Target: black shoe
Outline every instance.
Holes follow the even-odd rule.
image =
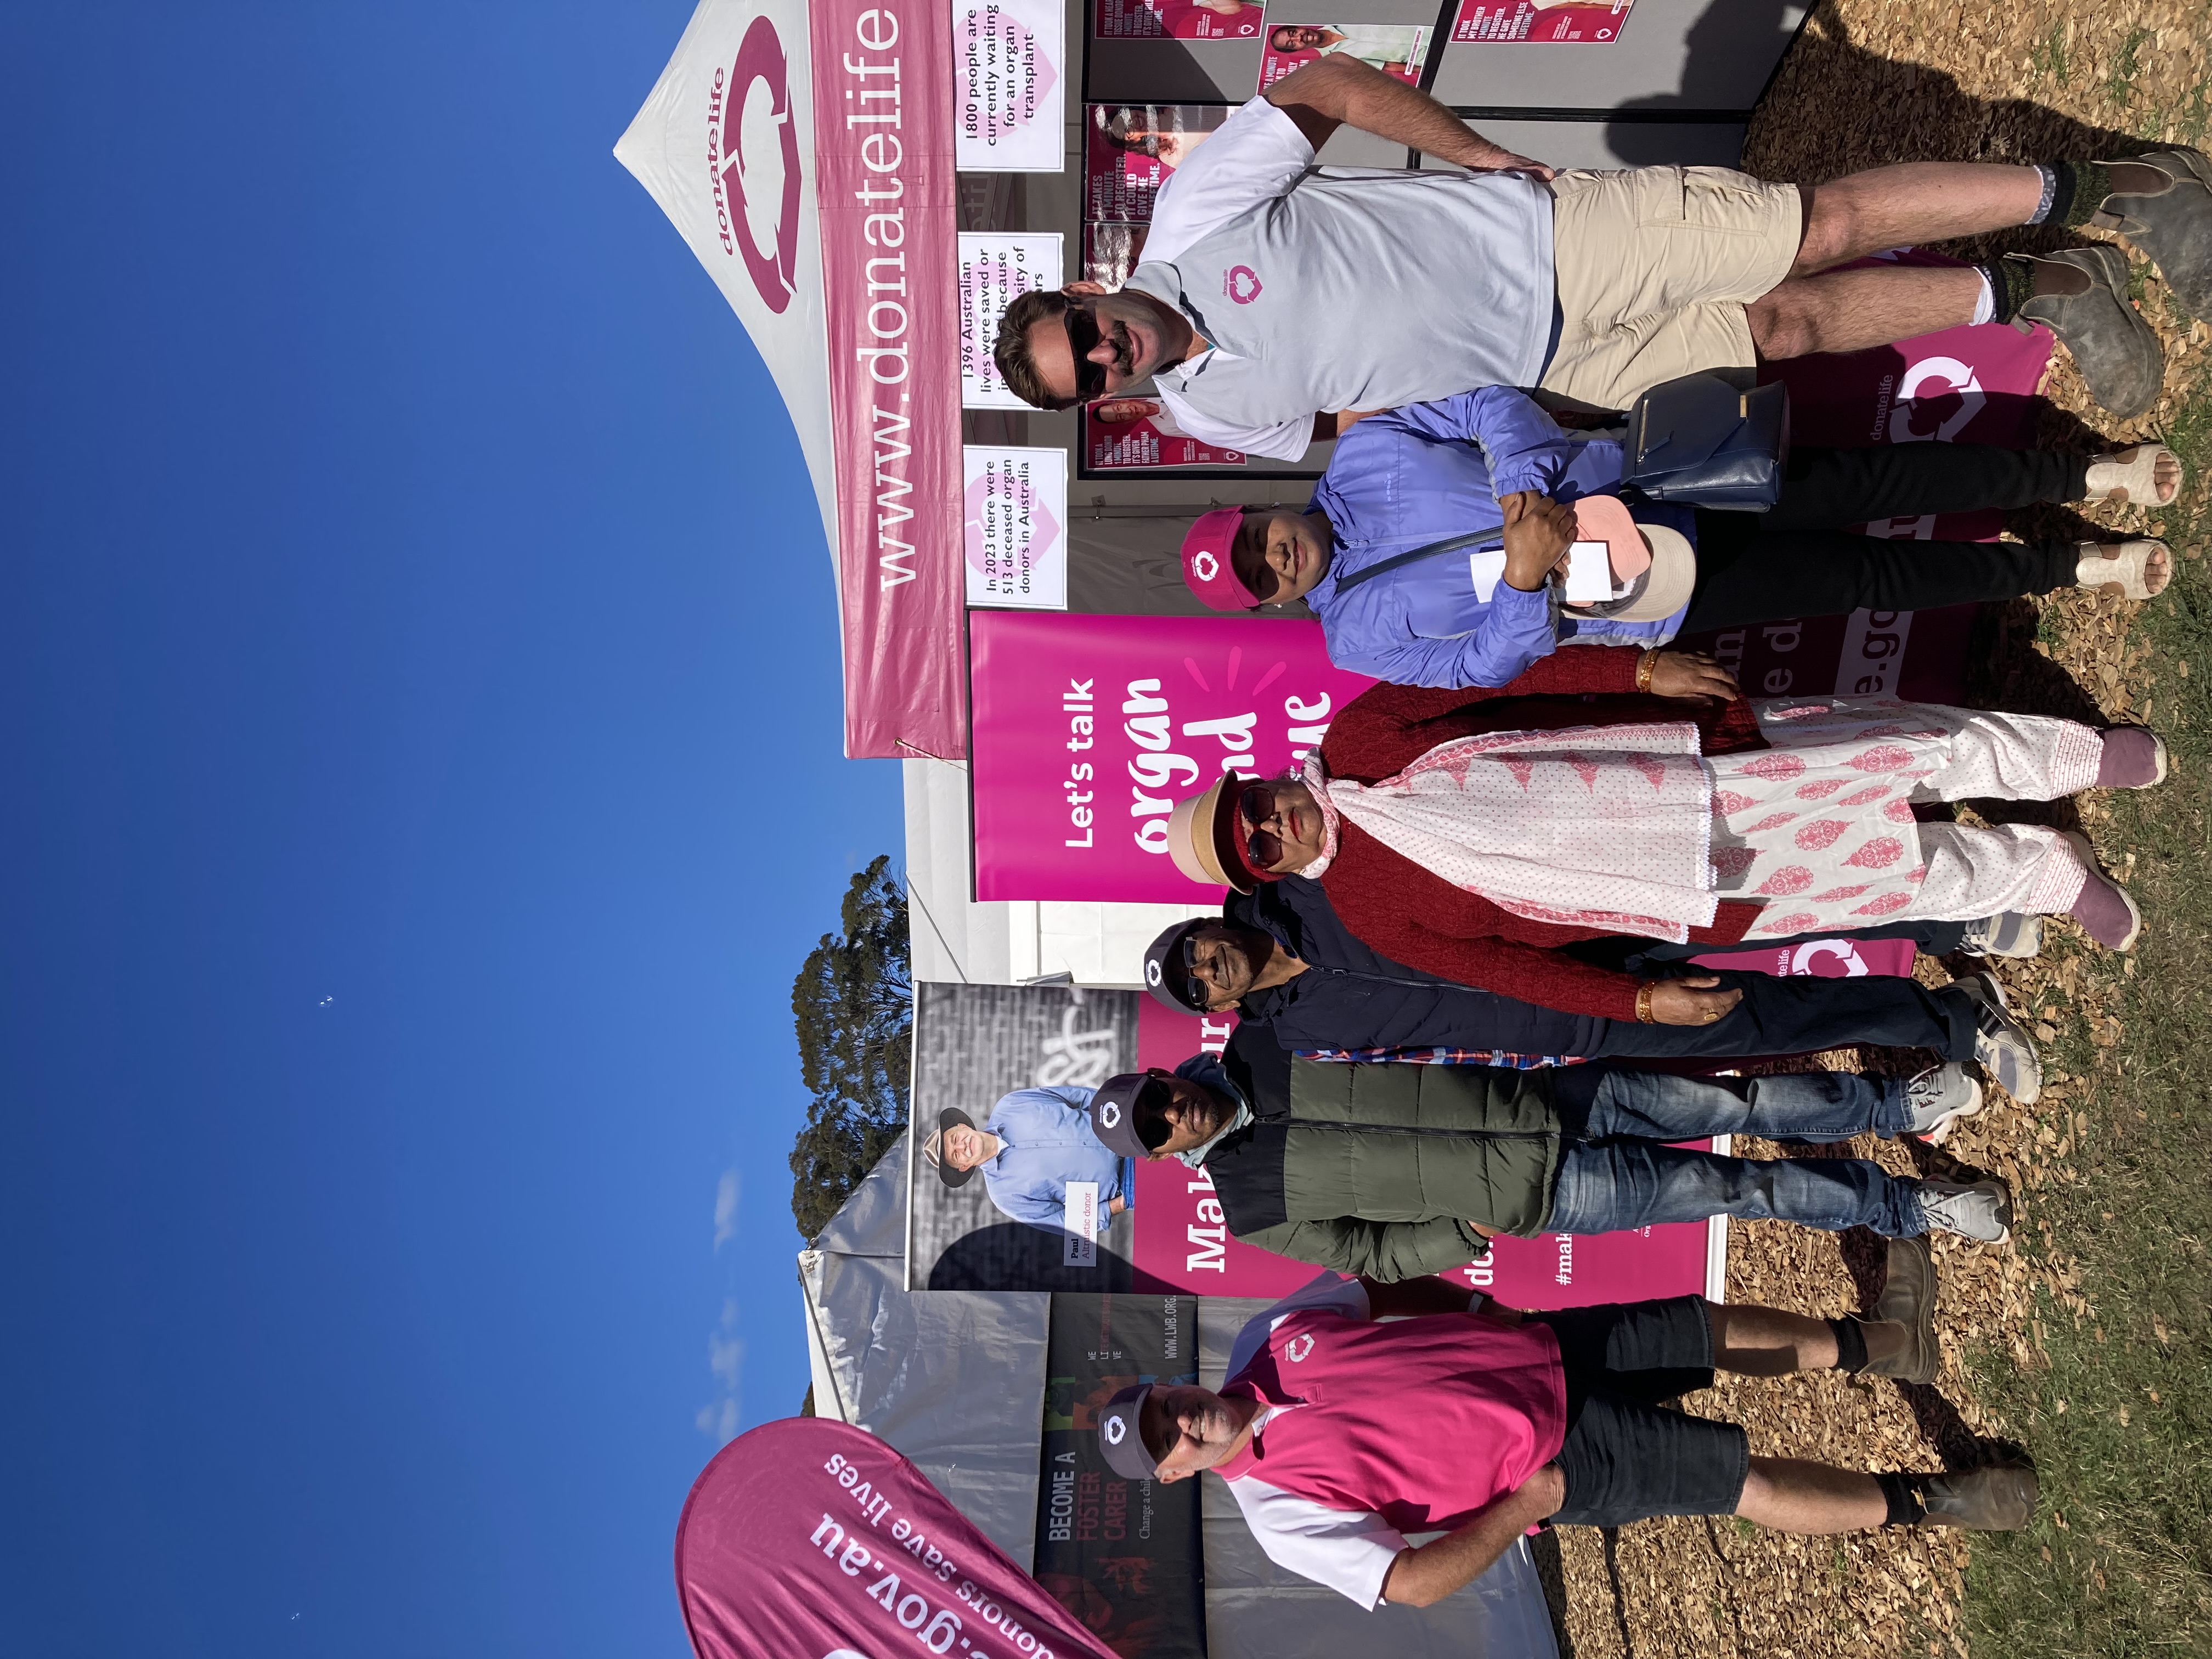
[[[2156,169],[2170,181],[2163,190],[2153,194],[2115,192],[2106,197],[2090,222],[2096,228],[2118,231],[2154,264],[2179,307],[2195,319],[2212,322],[2212,161],[2195,149],[2177,147],[2119,159],[2113,164],[2138,165]]]
[[[2033,1517],[2040,1486],[2033,1467],[2022,1459],[1953,1474],[1921,1477],[1916,1482],[1917,1495],[1927,1514],[1922,1524],[1982,1530],[2015,1531],[2024,1529]]]
[[[2128,299],[2128,262],[2118,248],[2099,245],[2062,250],[2045,259],[2015,252],[2005,256],[2008,260],[2067,266],[2088,276],[2090,287],[2080,294],[2034,295],[2020,305],[2014,321],[2024,331],[2036,321],[2048,325],[2067,348],[2090,394],[2099,404],[2124,420],[2146,413],[2156,401],[2163,384],[2164,356],[2155,335]]]
[[[1920,1383],[1933,1382],[1941,1362],[1934,1322],[1938,1285],[1930,1248],[1923,1237],[1888,1239],[1887,1267],[1884,1286],[1869,1317],[1871,1322],[1887,1322],[1904,1327],[1905,1345],[1899,1354],[1886,1360],[1869,1361],[1864,1372]]]

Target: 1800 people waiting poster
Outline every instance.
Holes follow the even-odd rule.
[[[1273,775],[1318,744],[1333,715],[1373,681],[1330,665],[1317,622],[976,612],[971,615],[972,734],[970,745],[977,899],[1199,902],[1220,891],[1194,884],[1176,870],[1167,851],[1167,818],[1177,799],[1200,792],[1232,765],[1243,775]]]

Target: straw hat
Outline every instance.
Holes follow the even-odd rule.
[[[1249,781],[1231,769],[1200,794],[1176,803],[1168,820],[1168,848],[1176,868],[1194,882],[1213,886],[1227,885],[1243,894],[1252,892],[1256,884],[1248,871],[1236,841],[1237,799],[1242,786]]]

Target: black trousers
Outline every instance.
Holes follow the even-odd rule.
[[[2005,508],[2078,500],[2084,492],[2087,457],[1927,441],[1838,450],[1810,448],[1793,451],[1778,504],[1765,514],[1696,510],[1698,580],[1680,632],[1691,634],[1801,617],[1843,615],[1856,610],[1906,611],[2044,593],[2072,583],[2078,555],[2072,542],[2034,544],[1888,540],[1844,532],[1838,526],[1899,517]]]
[[[1933,991],[1908,978],[1872,975],[1856,978],[1778,977],[1753,972],[1717,971],[1723,988],[1741,989],[1743,999],[1733,1011],[1710,1025],[1679,1026],[1614,1020],[1602,1021],[1592,1055],[1609,1059],[1707,1059],[1729,1054],[1789,1055],[1865,1044],[1932,1048],[1951,1060],[1973,1057],[1974,1004],[1954,986]]]

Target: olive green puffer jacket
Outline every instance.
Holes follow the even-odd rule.
[[[1549,1215],[1563,1141],[1549,1073],[1454,1065],[1333,1063],[1304,1060],[1243,1076],[1231,1053],[1228,1073],[1247,1093],[1257,1121],[1218,1145],[1205,1159],[1231,1231],[1243,1241],[1286,1256],[1387,1281],[1431,1273],[1475,1260],[1487,1247],[1468,1224],[1522,1237],[1540,1233]]]

